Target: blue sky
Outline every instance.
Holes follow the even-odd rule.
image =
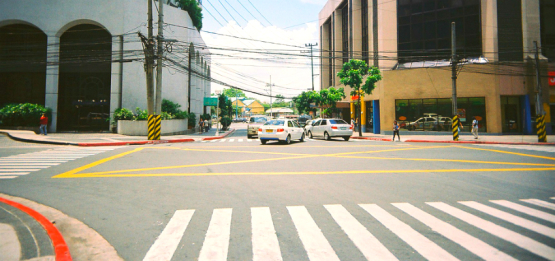
[[[256,92],[269,94],[269,89],[267,85],[270,81],[277,86],[272,87],[272,95],[280,94],[286,97],[293,97],[312,87],[310,59],[307,53],[301,53],[306,43],[318,43],[318,14],[326,2],[322,0],[281,0],[277,1],[263,0],[202,0],[204,8],[203,13],[203,28],[202,37],[211,50],[212,54],[212,77],[216,79],[240,88]],[[266,101],[270,98],[246,92],[247,96]],[[208,32],[237,36],[246,39],[238,39],[207,33]],[[212,91],[228,87],[212,83]],[[319,91],[319,77],[314,76],[315,89]],[[319,74],[319,67],[314,66],[314,74]],[[251,41],[245,40],[255,38],[261,41]],[[243,51],[233,52],[229,49],[238,49]],[[266,42],[279,43],[283,45],[270,44]],[[314,64],[319,64],[316,58]],[[273,55],[259,53],[273,53]],[[254,9],[253,4],[258,10]]]

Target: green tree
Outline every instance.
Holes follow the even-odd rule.
[[[246,94],[242,91],[234,88],[223,89],[223,95],[228,96],[226,97],[232,98],[239,97],[246,98]]]
[[[332,117],[333,113],[338,113],[338,110],[336,106],[337,102],[345,98],[346,98],[346,96],[344,92],[344,88],[340,88],[336,89],[336,88],[332,86],[328,88],[320,90],[319,95],[320,93],[320,105],[323,106],[328,107],[324,110],[324,114],[328,116],[328,117]]]
[[[316,105],[320,105],[320,98],[321,98],[319,93],[315,91],[306,91],[308,92],[303,92],[298,96],[293,98],[293,102],[294,102],[297,109],[298,109],[299,113],[307,113],[307,114],[312,111],[314,114],[316,111],[316,107],[311,107],[312,102]]]
[[[359,123],[362,123],[361,118],[360,110],[361,104],[361,96],[364,94],[371,94],[375,87],[376,82],[382,79],[381,73],[379,69],[373,66],[369,68],[365,61],[353,59],[345,63],[344,64],[342,70],[337,73],[341,83],[352,88],[350,95],[353,96],[358,95],[358,101],[354,104],[356,105],[355,114],[357,118]],[[361,127],[362,124],[358,124],[359,136],[362,136]],[[366,79],[363,85],[363,78],[367,75]]]
[[[198,0],[178,0],[177,4],[179,8],[188,12],[194,26],[200,31],[202,28],[202,21],[203,17],[202,13],[202,9],[199,5],[197,1]]]

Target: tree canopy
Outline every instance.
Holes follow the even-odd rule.
[[[199,5],[197,1],[198,0],[178,0],[177,4],[179,8],[188,12],[194,26],[200,31],[202,28],[202,21],[203,17],[202,13],[202,9]]]
[[[338,113],[338,110],[336,105],[338,101],[340,101],[345,98],[346,98],[346,96],[344,92],[344,88],[336,88],[332,86],[328,87],[330,88],[320,90],[319,94],[320,96],[320,105],[326,107],[328,107],[324,110],[324,114],[331,117],[334,113]]]
[[[232,98],[239,97],[246,98],[246,94],[242,91],[234,88],[228,88],[223,90],[223,95],[228,96],[226,97]]]
[[[311,107],[311,103],[313,103],[316,105],[320,103],[320,96],[318,92],[314,91],[306,91],[308,92],[303,92],[298,96],[293,98],[293,100],[300,114],[301,113],[309,113],[310,111],[315,112],[316,112],[316,108],[315,107]]]

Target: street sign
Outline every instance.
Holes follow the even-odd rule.
[[[218,100],[218,99],[214,97],[215,98],[211,97],[204,97],[204,106],[217,106]]]
[[[555,86],[555,71],[551,71],[549,72],[548,73],[548,77],[549,75],[548,81],[550,86]]]

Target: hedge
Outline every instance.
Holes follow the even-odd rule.
[[[19,104],[10,104],[6,105],[0,109],[0,126],[14,126],[33,127],[40,126],[39,120],[42,114],[46,113],[49,120],[49,126],[51,121],[52,110],[43,106],[39,104],[25,103]]]

